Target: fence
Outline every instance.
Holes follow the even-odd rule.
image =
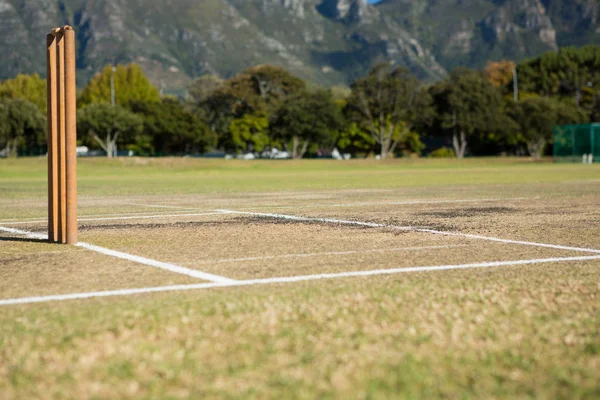
[[[593,162],[600,162],[600,123],[592,124],[555,126],[553,131],[554,143],[554,149],[553,153],[555,161],[576,162],[582,162],[584,155],[592,155]]]

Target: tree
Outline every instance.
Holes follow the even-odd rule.
[[[339,132],[336,142],[336,146],[345,153],[351,153],[355,158],[357,153],[369,153],[373,148],[375,141],[369,132],[363,129],[355,122],[351,122]]]
[[[129,139],[142,132],[143,126],[142,118],[118,105],[101,104],[91,104],[79,110],[77,114],[79,131],[90,135],[93,139],[107,154],[107,158],[112,158],[115,151],[115,147],[118,139]]]
[[[232,141],[232,136],[229,130],[234,119],[243,119],[245,115],[263,115],[270,116],[282,103],[287,98],[305,89],[305,82],[292,75],[283,68],[269,65],[259,65],[245,70],[221,84],[207,97],[199,93],[205,93],[209,90],[198,90],[193,98],[196,98],[195,114],[204,119],[213,131],[217,133],[219,137],[218,146],[222,148],[237,147]],[[214,78],[207,78],[197,84],[206,89],[216,83]]]
[[[269,130],[269,121],[267,115],[263,113],[258,115],[252,114],[246,114],[242,117],[233,120],[229,128],[232,137],[232,141],[236,148],[251,151],[262,151],[270,143]]]
[[[265,112],[269,114],[279,107],[286,98],[304,90],[306,86],[303,80],[292,75],[283,68],[269,65],[260,65],[243,70],[240,74],[226,81],[224,85],[217,95],[227,94],[230,99],[231,112],[236,118],[248,113],[256,113]]]
[[[189,94],[193,102],[200,104],[204,102],[218,90],[224,85],[224,80],[216,75],[205,75],[193,81],[189,88]]]
[[[504,113],[504,103],[500,89],[490,83],[481,72],[459,68],[451,73],[447,79],[433,86],[431,90],[437,109],[437,116],[440,128],[451,137],[454,150],[457,158],[464,158],[469,142],[477,136],[481,139],[486,134],[496,139],[506,133],[513,123]]]
[[[131,102],[137,101],[148,102],[155,102],[159,101],[160,97],[158,89],[151,84],[144,74],[141,68],[136,64],[131,64],[127,65],[117,65],[114,72],[111,65],[106,66],[100,73],[96,74],[84,89],[78,101],[78,106],[84,106],[94,103],[111,103],[111,78],[114,79],[115,104],[126,107]]]
[[[214,145],[216,141],[216,136],[202,120],[187,110],[181,102],[172,98],[164,98],[159,102],[135,102],[130,104],[130,109],[143,119],[144,130],[142,134],[137,136],[133,144],[128,147],[141,154],[181,154],[202,153]]]
[[[519,81],[520,90],[548,97],[555,96],[577,100],[582,90],[587,87],[597,87],[600,83],[600,46],[585,46],[580,48],[564,47],[558,50],[545,53],[538,57],[523,62],[518,65]]]
[[[38,108],[32,103],[23,99],[0,100],[0,144],[4,149],[4,155],[17,157],[19,145],[24,145],[28,147],[39,146],[43,144],[45,133],[45,118]]]
[[[513,71],[515,67],[515,63],[512,61],[503,60],[498,62],[488,61],[484,70],[485,75],[488,81],[492,84],[497,87],[503,87],[513,80]]]
[[[332,142],[334,138],[333,133],[343,128],[343,117],[338,107],[334,102],[330,93],[324,90],[318,90],[314,92],[302,92],[284,101],[271,119],[271,130],[274,138],[287,142],[291,142],[291,148],[292,158],[302,158],[311,143],[319,144]]]
[[[385,158],[394,152],[398,145],[410,131],[418,114],[421,118],[432,115],[431,100],[429,94],[421,88],[420,82],[404,68],[393,69],[389,64],[380,64],[373,68],[367,76],[356,81],[351,86],[352,93],[348,101],[348,108],[351,119],[355,120],[364,129],[368,131],[379,146],[381,158]]]
[[[44,114],[47,112],[46,107],[47,102],[46,81],[42,79],[36,74],[31,75],[19,74],[15,78],[0,82],[0,99],[24,99],[34,104]]]
[[[535,158],[540,158],[543,154],[545,148],[552,139],[552,133],[554,125],[559,125],[584,122],[586,117],[583,111],[577,109],[575,105],[557,101],[556,99],[541,97],[532,97],[519,102],[513,105],[510,114],[517,124],[519,129],[519,137],[525,144],[530,155]]]

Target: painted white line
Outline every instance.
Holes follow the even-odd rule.
[[[198,213],[186,214],[177,214],[143,215],[128,216],[118,217],[94,218],[79,218],[77,222],[105,221],[118,220],[127,220],[148,219],[165,218],[188,217],[208,216],[215,215],[219,215],[226,214],[220,211],[215,212]],[[7,225],[11,226],[16,225],[25,225],[37,223],[47,223],[47,220],[41,220],[37,221],[27,221],[13,222],[3,223],[3,225]]]
[[[3,227],[0,227],[0,232],[4,232],[28,237],[29,238],[33,239],[48,240],[48,236],[44,234],[35,233],[16,229]]]
[[[164,208],[171,209],[192,210],[197,210],[197,208],[185,207],[176,206],[162,205],[145,204],[135,203],[124,203],[122,204],[129,205],[151,208]]]
[[[208,273],[187,268],[173,264],[162,262],[139,256],[113,250],[79,241],[75,246],[113,257],[130,261],[137,263],[154,267],[168,271],[196,278],[218,283],[228,283],[235,282],[235,280],[221,276]],[[11,228],[0,227],[0,232],[5,232],[13,234],[25,236],[31,238],[47,240],[47,235],[29,232]]]
[[[375,276],[376,275],[389,275],[416,272],[424,272],[478,268],[488,268],[508,266],[564,262],[600,260],[600,256],[586,256],[506,261],[434,266],[371,270],[298,276],[235,281],[222,283],[208,283],[141,288],[69,294],[9,299],[0,300],[0,306],[58,301],[133,295],[161,292],[184,291],[225,287],[250,286],[256,285],[286,283],[342,278]]]
[[[513,198],[494,198],[472,199],[452,199],[430,200],[417,200],[395,201],[383,201],[361,202],[334,204],[319,204],[290,206],[264,206],[248,208],[242,208],[242,210],[248,210],[260,208],[277,209],[288,209],[311,208],[324,208],[347,207],[356,207],[376,205],[407,205],[430,204],[459,203],[495,202],[502,201],[518,201],[534,199],[539,199],[540,197],[517,197]]]
[[[172,272],[196,278],[219,283],[224,283],[233,282],[234,280],[229,278],[200,271],[168,263],[158,261],[139,256],[134,255],[117,251],[86,243],[81,242],[76,244],[76,246],[110,256],[158,268]]]
[[[148,215],[148,210],[144,211],[134,211],[121,213],[99,214],[79,214],[80,217],[90,218],[93,217],[106,217],[125,216]],[[30,222],[46,222],[45,216],[38,216],[36,217],[18,218],[6,219],[0,220],[0,224],[15,222],[25,223],[29,221]],[[170,210],[168,211],[153,211],[152,214],[155,215],[173,213],[177,211]],[[210,212],[213,210],[198,209],[194,209],[195,211],[202,212]],[[181,213],[185,213],[190,212],[182,209]]]
[[[215,212],[198,213],[182,214],[173,214],[167,215],[163,214],[159,215],[134,216],[122,217],[97,218],[84,218],[78,220],[80,221],[99,221],[120,220],[143,219],[167,218],[182,217],[194,217],[203,216],[220,215],[225,214],[219,210]]]
[[[310,222],[319,222],[346,225],[351,225],[382,228],[427,233],[439,235],[463,237],[473,239],[484,240],[505,243],[550,248],[562,250],[596,253],[600,254],[600,250],[595,249],[566,246],[542,243],[505,239],[493,237],[455,232],[448,232],[424,228],[409,226],[403,226],[365,222],[323,218],[302,217],[282,214],[264,213],[227,210],[218,210],[225,213],[234,214],[250,215],[276,219]]]
[[[513,198],[493,198],[471,199],[451,199],[429,200],[384,201],[362,202],[335,204],[320,204],[289,206],[262,206],[243,208],[239,210],[270,209],[296,209],[303,208],[356,207],[374,205],[407,205],[430,204],[457,203],[498,202],[496,201],[517,201],[534,199],[538,199],[541,197],[515,197]],[[22,225],[48,222],[42,217],[30,217],[32,218],[10,219],[0,220],[0,224],[5,225]],[[182,214],[164,215],[167,217],[180,216],[190,216],[184,212],[193,210],[198,211],[203,210],[199,208],[186,208],[174,206],[162,205],[149,205],[138,203],[125,203],[125,204],[138,206],[175,209],[181,209]],[[130,212],[128,213],[100,214],[80,215],[80,221],[91,221],[95,220],[86,217],[110,217],[117,216],[132,217],[138,214],[144,214],[144,212]],[[145,216],[145,218],[159,218],[159,215],[154,216]],[[174,211],[165,211],[162,213],[168,213]],[[153,214],[159,214],[158,211]]]
[[[378,228],[382,228],[384,227],[405,230],[411,230],[416,229],[416,227],[408,226],[398,226],[384,225],[384,224],[345,220],[326,218],[318,218],[304,217],[282,214],[265,213],[229,210],[217,210],[227,214],[237,214],[263,217],[277,219],[305,222],[318,222],[335,224],[348,225],[364,226]]]
[[[379,249],[374,249],[351,251],[325,252],[313,253],[308,253],[286,254],[267,256],[248,257],[227,259],[205,260],[195,262],[194,265],[201,264],[229,263],[233,262],[254,261],[275,259],[298,258],[305,258],[323,256],[362,254],[395,252],[434,249],[443,249],[461,247],[465,247],[468,245],[440,245],[438,246],[426,246],[408,247]]]
[[[419,228],[414,231],[449,236],[456,236],[474,239],[491,241],[512,244],[524,245],[557,249],[562,250],[583,252],[596,253],[600,254],[600,250],[596,249],[576,247],[567,246],[534,242],[522,241],[498,238],[457,232],[447,232],[428,229]]]

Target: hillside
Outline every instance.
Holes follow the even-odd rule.
[[[251,65],[266,63],[282,65],[301,77],[319,84],[344,84],[365,73],[373,63],[384,60],[405,66],[425,80],[436,80],[457,65],[480,67],[489,59],[529,57],[560,46],[599,43],[600,33],[595,29],[600,14],[597,0],[384,0],[375,6],[365,0],[139,0],[0,0],[0,33],[4,38],[0,63],[0,78],[12,77],[19,72],[43,74],[45,69],[44,36],[52,27],[68,23],[75,27],[78,37],[78,64],[80,85],[84,83],[106,63],[138,62],[157,86],[169,91],[182,89],[193,77],[213,72],[227,77]]]

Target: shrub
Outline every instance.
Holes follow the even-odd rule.
[[[442,147],[431,152],[428,156],[428,157],[433,158],[453,158],[455,157],[455,153],[453,149],[446,147]]]

